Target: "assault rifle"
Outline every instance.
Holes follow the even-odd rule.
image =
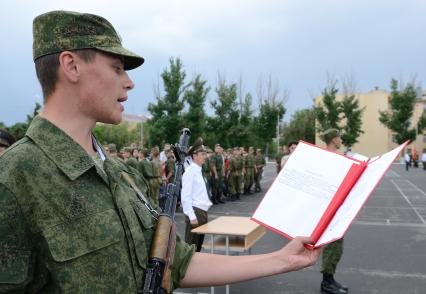
[[[190,133],[190,129],[184,128],[181,133],[179,143],[172,146],[173,151],[176,159],[176,169],[174,181],[167,185],[165,203],[160,214],[151,247],[143,288],[139,293],[148,294],[166,294],[172,292],[171,270],[174,257],[176,241],[176,234],[175,213],[177,201],[180,192],[182,175],[184,171],[184,162],[188,148]]]

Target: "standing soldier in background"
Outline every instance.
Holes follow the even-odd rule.
[[[257,149],[256,155],[255,158],[256,169],[255,178],[255,192],[259,192],[263,189],[261,189],[260,180],[261,182],[264,167],[266,164],[265,158],[262,153],[261,150],[262,149]]]
[[[151,197],[156,208],[159,204],[160,194],[160,187],[162,184],[162,164],[160,160],[159,161],[159,156],[160,154],[158,146],[156,146],[151,149],[151,154],[152,158],[151,162],[153,174],[153,178],[150,181],[150,187],[152,190]]]
[[[341,258],[343,254],[343,238],[336,241],[325,246],[323,251],[322,262],[322,266],[321,271],[323,275],[323,279],[321,285],[321,292],[329,294],[344,294],[348,293],[348,288],[344,286],[337,282],[334,278],[336,271],[337,265]],[[326,149],[336,153],[339,148],[340,149],[342,141],[341,139],[339,130],[335,129],[328,129],[322,134],[320,138],[326,143]]]
[[[133,149],[130,147],[126,147],[125,149],[125,153],[131,155],[127,157],[126,164],[127,164],[132,167],[138,170],[139,170],[139,166],[138,159],[132,155],[135,154],[136,154],[135,151],[137,152],[137,149]]]
[[[213,187],[213,203],[217,202],[218,203],[224,203],[223,190],[223,185],[225,170],[223,153],[223,149],[219,144],[215,144],[215,153],[212,155],[211,160],[212,179]]]
[[[172,182],[174,181],[175,171],[175,160],[173,152],[171,149],[169,149],[165,151],[165,152],[167,159],[165,165],[165,170],[166,180],[167,184]]]
[[[239,147],[234,147],[233,155],[229,163],[228,185],[231,196],[231,201],[240,200],[240,195],[242,194],[243,174],[243,161],[242,157],[239,152],[241,152]]]
[[[246,166],[246,162],[247,152],[246,152],[244,147],[240,147],[240,155],[242,168],[241,171],[241,177],[239,189],[239,193],[241,196],[244,192],[245,184]]]
[[[245,195],[254,193],[251,190],[252,186],[253,186],[256,169],[254,151],[254,147],[249,147],[248,153],[245,157],[245,177],[244,184],[245,182],[244,189],[244,193]]]
[[[8,132],[6,130],[0,129],[0,155],[2,155],[8,147],[10,147],[15,141],[14,137]]]
[[[213,190],[212,183],[213,185],[212,178],[212,171],[211,166],[212,162],[211,160],[213,152],[210,148],[206,147],[206,157],[204,162],[202,165],[202,174],[206,181],[207,191],[210,199],[213,204],[217,204],[219,203],[215,200],[214,195],[212,191]]]
[[[140,150],[139,148],[138,159],[138,169],[139,171],[149,183],[152,178],[154,177],[152,165],[148,158],[149,154],[147,149],[143,148],[141,148]]]

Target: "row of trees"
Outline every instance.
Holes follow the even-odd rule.
[[[271,77],[267,82],[265,91],[262,90],[262,85],[258,86],[259,107],[256,112],[253,108],[253,97],[250,93],[242,94],[241,84],[229,83],[219,76],[217,85],[214,90],[216,98],[209,102],[214,115],[208,115],[206,111],[207,98],[211,88],[207,85],[207,81],[202,79],[201,75],[197,75],[192,81],[186,83],[186,74],[182,63],[180,59],[171,58],[169,68],[164,70],[161,75],[163,87],[163,91],[156,90],[156,103],[150,103],[148,108],[153,118],[148,122],[149,128],[149,145],[161,145],[166,142],[172,143],[178,140],[179,132],[184,126],[190,128],[193,138],[203,137],[205,144],[212,146],[218,142],[225,147],[244,146],[253,146],[263,148],[267,148],[276,136],[276,128],[286,112],[284,105],[285,95],[281,93],[278,87],[272,85]]]
[[[179,131],[184,127],[190,128],[193,138],[203,137],[206,145],[212,146],[220,142],[224,147],[245,146],[253,146],[275,152],[275,144],[271,144],[277,135],[277,126],[279,126],[280,145],[286,145],[289,141],[301,139],[314,144],[316,131],[321,133],[330,128],[335,128],[341,131],[343,144],[349,148],[358,142],[358,138],[362,133],[362,114],[365,109],[360,107],[354,93],[343,83],[343,97],[337,98],[339,91],[336,86],[337,81],[328,82],[328,86],[322,92],[322,102],[313,107],[296,111],[288,122],[280,123],[286,111],[284,105],[286,94],[273,85],[270,76],[265,85],[259,82],[257,95],[259,100],[258,109],[253,109],[253,96],[249,93],[242,94],[242,83],[228,83],[220,75],[214,91],[215,97],[211,102],[207,100],[211,89],[199,74],[191,81],[187,83],[185,69],[180,59],[171,57],[169,67],[162,72],[161,77],[163,89],[158,85],[156,92],[156,102],[149,104],[148,108],[153,118],[146,123],[131,126],[125,122],[117,126],[99,124],[94,130],[96,137],[103,143],[115,143],[120,148],[140,141],[141,137],[146,138],[145,146],[161,145],[178,141]],[[414,82],[404,87],[398,86],[397,80],[391,80],[390,109],[380,113],[380,122],[396,134],[395,138],[398,143],[413,139],[426,128],[426,114],[422,116],[416,125],[411,124],[416,98],[416,90]],[[9,130],[16,139],[23,137],[33,118],[41,108],[40,104],[36,103],[33,113],[28,115],[25,122],[19,122],[9,127],[0,122],[0,127]],[[208,102],[214,115],[208,115],[206,111]]]

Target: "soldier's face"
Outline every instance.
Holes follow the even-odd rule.
[[[135,86],[132,81],[124,70],[123,61],[117,56],[104,54],[100,52],[97,52],[93,61],[86,63],[80,63],[80,72],[81,77],[79,81],[81,84],[81,88],[82,97],[80,101],[79,109],[89,117],[94,119],[98,122],[117,124],[121,121],[124,108],[122,103],[128,99],[127,92]]]

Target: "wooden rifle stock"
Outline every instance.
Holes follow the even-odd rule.
[[[176,236],[175,213],[177,200],[180,191],[182,175],[184,170],[183,166],[188,146],[190,134],[190,130],[186,128],[182,130],[179,143],[173,146],[173,151],[176,158],[176,171],[173,183],[168,184],[166,194],[166,198],[164,206],[158,220],[151,247],[143,288],[139,293],[150,294],[162,294],[171,293],[173,289],[173,285],[171,277],[171,273],[174,257],[176,241]]]

